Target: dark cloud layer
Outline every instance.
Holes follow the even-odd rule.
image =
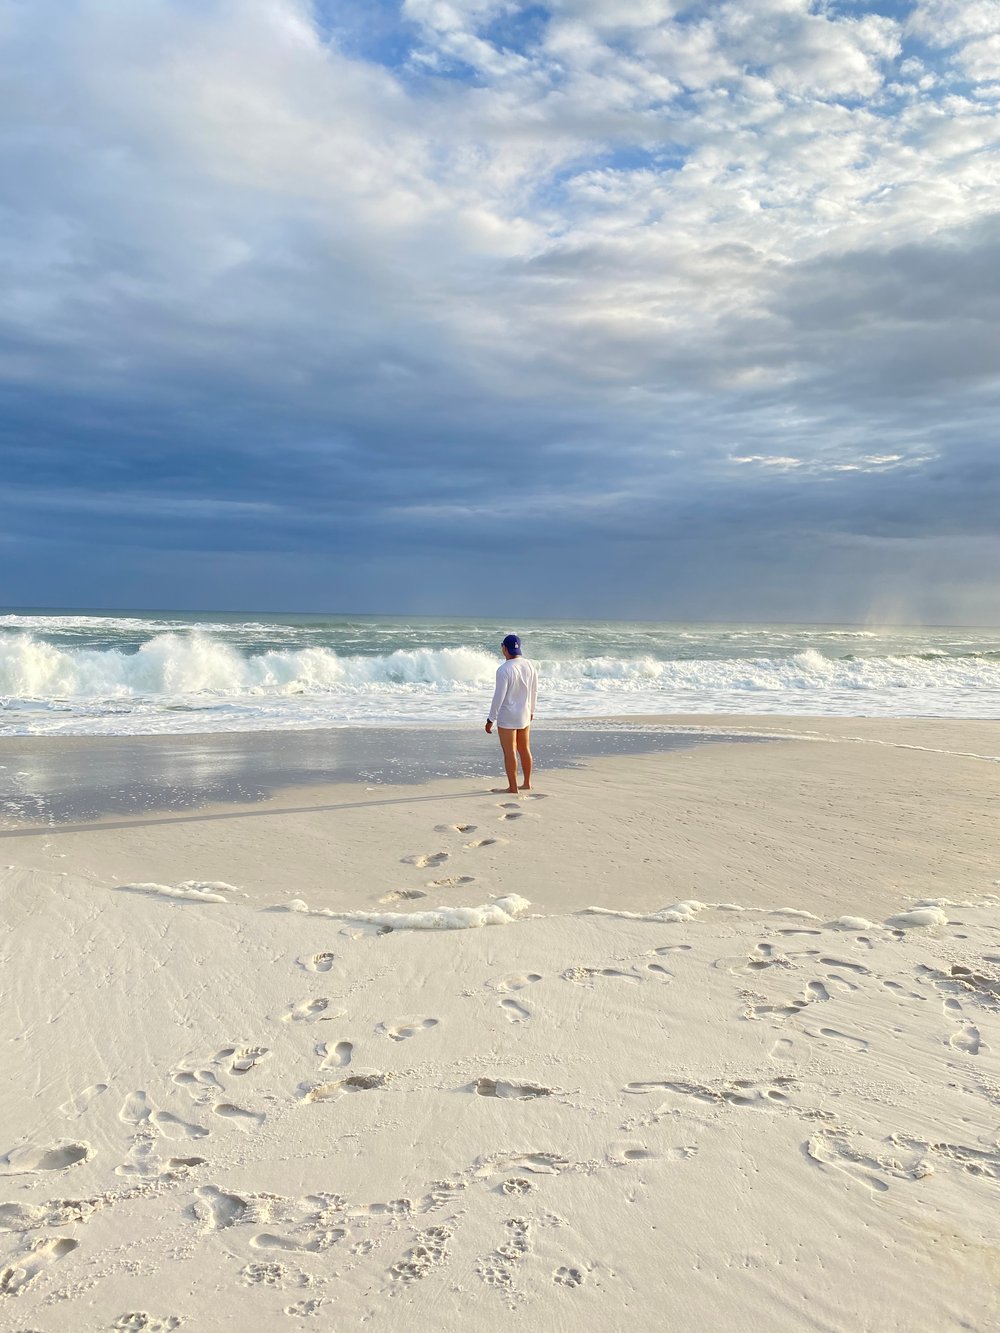
[[[635,1],[610,10],[579,0],[519,8],[468,0],[382,5],[367,29],[359,6],[287,0],[76,4],[0,2],[11,111],[0,145],[0,265],[6,297],[0,310],[0,542],[7,604],[111,605],[696,617],[1000,619],[997,446],[1000,196],[992,166],[1000,88],[969,10],[932,0],[897,6],[766,0],[742,8]]]

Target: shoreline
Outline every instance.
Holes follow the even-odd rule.
[[[327,730],[219,733],[186,736],[70,737],[24,737],[0,745],[0,825],[89,819],[270,800],[284,792],[321,786],[418,788],[437,780],[483,781],[497,776],[500,765],[497,737],[486,737],[481,727],[455,726],[428,728],[364,727]],[[532,740],[538,765],[553,770],[569,768],[589,758],[618,753],[663,752],[754,737],[721,732],[636,728],[615,724],[611,727],[549,726],[539,728]]]
[[[380,908],[388,895],[410,893],[449,904],[466,884],[497,895],[513,890],[548,910],[624,904],[635,910],[652,911],[673,897],[791,906],[885,914],[900,898],[939,893],[958,896],[986,887],[1000,791],[1000,724],[825,720],[808,735],[793,718],[765,732],[757,722],[718,718],[718,734],[659,731],[572,732],[559,767],[547,767],[536,745],[538,800],[512,800],[490,789],[500,782],[498,747],[487,739],[472,777],[424,776],[421,782],[379,780],[370,774],[349,779],[339,770],[321,780],[283,770],[261,783],[258,762],[274,763],[274,747],[258,733],[176,745],[176,738],[143,738],[137,752],[154,773],[157,758],[185,756],[202,784],[185,786],[176,769],[164,788],[136,786],[135,746],[101,740],[111,775],[136,806],[80,820],[50,797],[45,820],[6,819],[0,827],[4,859],[37,869],[73,867],[112,882],[218,880],[238,884],[259,902],[303,898],[316,908]],[[75,773],[60,742],[36,737],[26,750],[48,750],[62,781]],[[236,758],[248,776],[237,795],[218,781],[218,765]],[[94,738],[76,738],[75,750],[84,770],[93,767]],[[610,742],[609,752],[579,756],[572,743]],[[656,728],[689,725],[684,716],[656,720]],[[279,734],[281,752],[298,759],[285,734]]]
[[[351,726],[317,729],[122,736],[21,736],[0,738],[0,830],[46,821],[52,823],[271,800],[280,792],[328,785],[409,787],[449,778],[474,781],[498,774],[498,746],[475,725],[448,723],[437,726]],[[912,747],[1000,762],[1000,720],[955,718],[801,717],[794,715],[662,714],[658,715],[597,715],[588,718],[538,723],[532,737],[538,770],[561,770],[608,755],[639,754],[735,742],[820,741]]]

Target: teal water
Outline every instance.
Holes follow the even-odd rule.
[[[327,727],[356,724],[449,722],[477,717],[486,709],[503,633],[518,631],[542,678],[539,719],[618,714],[697,712],[1000,716],[1000,630],[968,628],[531,621],[516,624],[466,619],[13,610],[0,613],[0,733],[122,734]]]

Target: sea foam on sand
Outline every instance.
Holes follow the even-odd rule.
[[[1000,901],[925,902],[880,924],[683,901],[653,913],[610,912],[531,916],[522,897],[403,914],[262,909],[217,882],[109,887],[62,874],[4,873],[3,1138],[0,1165],[0,1328],[56,1333],[117,1329],[290,1330],[315,1315],[316,1327],[388,1329],[702,1330],[757,1327],[768,1332],[997,1329],[1000,1162]],[[503,931],[455,928],[504,923]]]
[[[513,894],[499,897],[492,902],[473,907],[451,907],[405,913],[393,912],[336,912],[329,909],[310,909],[302,899],[293,899],[285,904],[285,910],[380,928],[384,931],[425,930],[462,930],[494,925],[507,925],[527,911],[531,904],[522,897]]]

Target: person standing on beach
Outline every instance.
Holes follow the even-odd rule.
[[[520,638],[512,633],[504,638],[501,646],[505,660],[496,671],[496,686],[485,729],[488,735],[497,724],[508,787],[494,790],[518,794],[517,767],[520,758],[523,781],[519,790],[531,790],[532,758],[530,747],[530,724],[533,719],[537,693],[537,675],[534,667],[522,654]]]

